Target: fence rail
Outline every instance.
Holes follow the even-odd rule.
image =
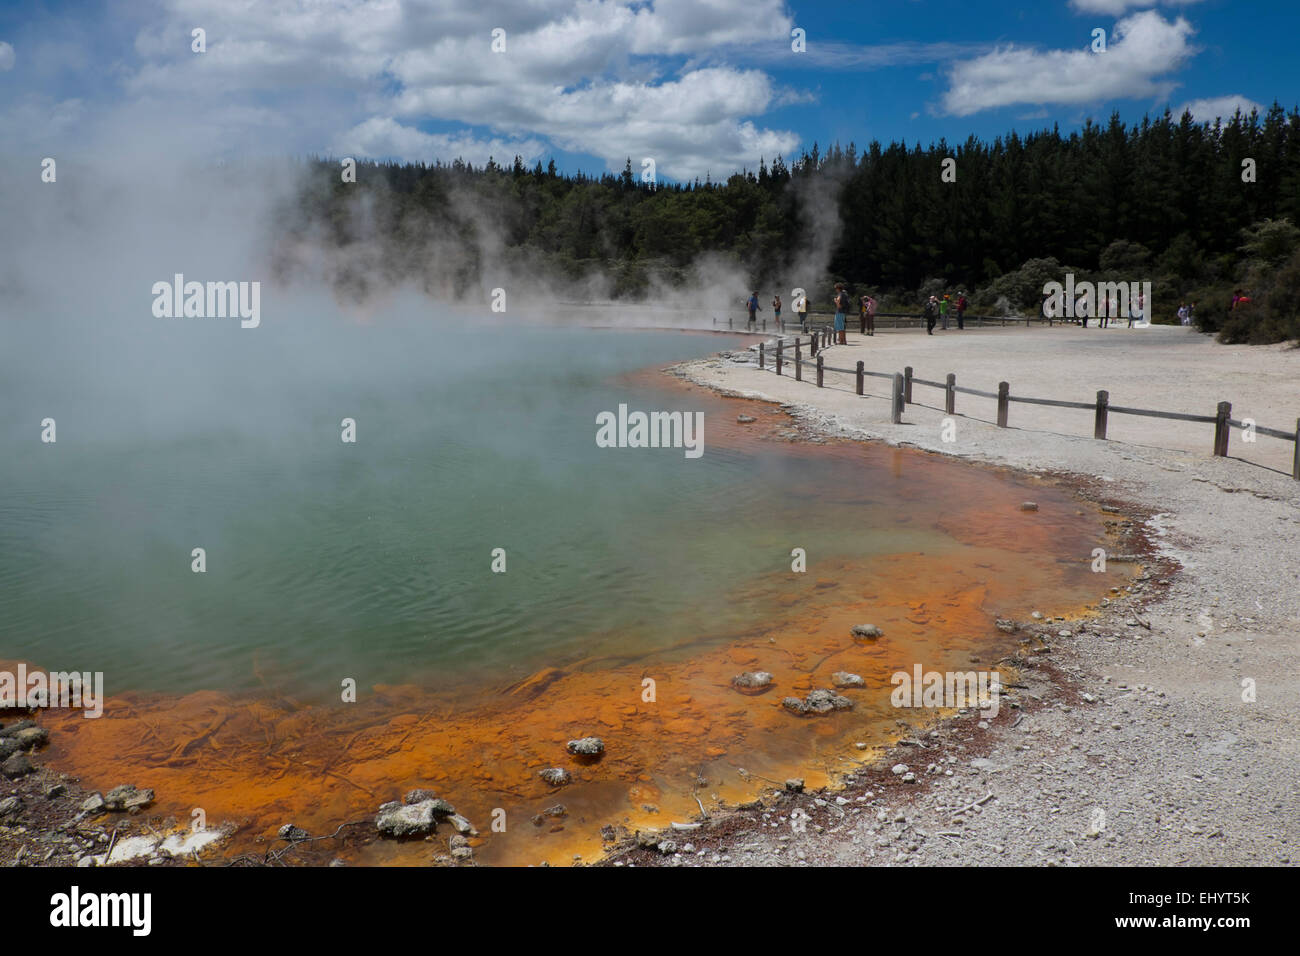
[[[1108,391],[1099,389],[1093,402],[1041,398],[1011,394],[1009,382],[1000,382],[996,392],[956,385],[956,373],[949,373],[944,382],[917,378],[910,365],[900,373],[866,371],[862,360],[852,369],[825,365],[823,352],[832,342],[832,334],[828,327],[792,336],[789,343],[784,335],[774,343],[760,342],[758,346],[759,369],[768,370],[767,356],[769,345],[774,345],[774,363],[771,367],[775,374],[782,375],[788,349],[794,350],[795,379],[802,382],[804,336],[808,337],[809,359],[815,359],[816,387],[824,387],[824,373],[828,371],[855,376],[855,394],[864,395],[864,380],[867,376],[892,380],[891,421],[900,425],[903,407],[913,403],[912,388],[918,385],[944,390],[945,414],[954,414],[958,392],[997,401],[997,427],[1008,428],[1009,405],[1016,403],[1094,411],[1094,439],[1106,441],[1109,413],[1214,425],[1213,456],[1227,457],[1230,433],[1233,428],[1294,443],[1292,477],[1300,481],[1300,417],[1292,431],[1266,427],[1231,417],[1231,402],[1219,402],[1214,416],[1110,405]]]

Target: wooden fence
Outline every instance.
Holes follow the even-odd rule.
[[[1219,402],[1214,415],[1201,415],[1110,405],[1108,390],[1099,390],[1093,403],[1012,395],[1008,382],[1000,382],[996,392],[956,385],[956,373],[948,373],[944,382],[916,378],[911,365],[896,373],[866,371],[863,361],[858,361],[854,369],[838,368],[824,364],[824,350],[832,341],[833,331],[824,328],[814,332],[793,336],[793,360],[795,381],[803,381],[803,339],[808,336],[809,359],[815,359],[816,387],[824,387],[824,372],[829,371],[855,376],[855,394],[864,395],[864,380],[867,376],[891,380],[891,423],[900,424],[904,406],[913,403],[913,385],[919,385],[944,391],[945,414],[956,414],[956,394],[960,393],[997,401],[997,427],[1007,428],[1011,402],[1094,411],[1094,439],[1106,440],[1109,414],[1116,414],[1209,424],[1214,424],[1213,456],[1227,457],[1231,429],[1251,429],[1253,433],[1294,443],[1292,477],[1300,481],[1300,418],[1292,431],[1266,427],[1231,418],[1231,402]],[[774,343],[772,368],[776,375],[783,375],[790,345],[782,338]],[[769,368],[767,342],[758,345],[758,366],[764,370]]]

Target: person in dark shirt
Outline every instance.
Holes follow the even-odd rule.
[[[836,283],[835,288],[834,303],[835,307],[834,328],[836,335],[837,344],[846,344],[846,315],[850,307],[850,299],[843,283]]]
[[[748,322],[748,326],[755,326],[756,322],[756,314],[759,308],[757,296],[757,292],[753,291],[747,302]]]

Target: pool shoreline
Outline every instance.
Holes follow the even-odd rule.
[[[296,861],[314,865],[324,865],[336,855],[350,856],[366,863],[396,862],[383,859],[385,851],[395,848],[387,841],[382,841],[373,831],[373,826],[365,826],[370,821],[338,820],[350,829],[337,840],[322,840],[320,846],[303,845],[294,852],[277,856],[275,861],[283,863]],[[635,842],[638,832],[648,831],[666,815],[673,815],[675,821],[689,825],[697,821],[696,816],[689,813],[690,808],[662,806],[638,819],[608,820],[615,830],[609,832],[612,838],[601,842],[602,850],[614,849],[614,855],[604,852],[592,858],[590,843],[583,844],[583,863],[616,858],[629,840]],[[712,815],[724,815],[727,804],[750,804],[761,796],[767,784],[754,786],[749,793],[738,795],[728,794],[719,804]],[[237,839],[226,844],[229,855],[246,864],[256,860],[255,846],[250,846],[248,839]],[[782,423],[769,429],[775,437],[777,432],[787,430],[788,417],[777,408],[771,408],[774,417]],[[267,833],[261,833],[255,842],[267,841],[271,851],[282,852],[287,845],[268,839]],[[477,814],[472,823],[487,835],[491,819]],[[829,787],[835,787],[841,774],[827,774],[820,781]],[[174,811],[171,815],[173,827],[184,829],[184,820]],[[331,828],[319,825],[313,828],[313,835],[318,838]],[[810,792],[816,789],[815,783],[819,775],[813,775],[808,786]],[[175,798],[168,794],[165,799],[169,806],[176,807]],[[650,800],[656,799],[654,786],[646,789]],[[213,819],[238,825],[238,820],[223,820],[218,813]],[[456,793],[449,792],[445,795],[455,803],[459,803]],[[871,753],[889,753],[881,747],[873,746]],[[408,780],[410,786],[421,786],[420,780]],[[407,850],[418,845],[407,843],[402,845],[402,849]],[[483,843],[472,839],[470,843],[475,849]],[[286,819],[286,824],[299,825],[300,821]],[[773,440],[791,441],[787,434]],[[418,854],[425,857],[427,866],[427,851],[421,849]],[[373,813],[381,801],[377,799],[371,808]],[[385,797],[400,797],[396,792],[390,792]],[[369,852],[374,850],[378,855],[371,858]],[[815,441],[817,436],[803,436]],[[410,856],[409,851],[398,856]]]
[[[1128,595],[1085,621],[1022,621],[1036,646],[1024,701],[1013,717],[975,733],[969,723],[949,722],[937,728],[955,775],[922,776],[913,786],[881,767],[850,780],[845,794],[774,794],[768,805],[739,811],[709,834],[694,834],[692,855],[627,846],[610,865],[883,866],[1150,866],[1293,865],[1300,825],[1272,815],[1287,804],[1297,771],[1296,756],[1274,734],[1300,719],[1290,688],[1300,673],[1294,648],[1295,592],[1278,585],[1300,573],[1293,547],[1300,492],[1286,473],[1188,449],[1175,434],[1167,447],[1087,438],[1062,428],[1004,428],[970,414],[957,416],[960,441],[942,442],[943,407],[907,406],[903,425],[890,425],[888,397],[798,383],[748,365],[714,359],[684,363],[672,370],[683,379],[726,394],[781,403],[813,433],[880,442],[1060,481],[1103,506],[1147,561]],[[1048,363],[1061,361],[1060,339],[1022,330],[1005,334],[1004,374],[1018,382],[1027,373],[1015,363],[1024,354]],[[962,375],[965,350],[923,336],[888,342],[896,363],[921,365],[941,350]],[[1181,343],[1172,336],[1145,343],[1141,361],[1150,368]],[[1240,350],[1207,347],[1203,376],[1240,359]],[[1165,408],[1187,398],[1174,387],[1146,397]],[[886,758],[916,765],[920,750],[900,748]],[[1084,354],[1074,375],[1107,375]],[[796,812],[805,832],[791,832]]]

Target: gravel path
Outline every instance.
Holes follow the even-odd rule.
[[[1012,661],[1025,675],[988,727],[976,715],[958,716],[849,779],[841,792],[778,792],[694,831],[652,835],[611,858],[612,865],[979,865],[1291,864],[1300,838],[1296,791],[1300,773],[1300,548],[1300,485],[1289,474],[1291,445],[1262,437],[1253,447],[1232,439],[1246,460],[1211,458],[1212,427],[1134,418],[1113,441],[1094,441],[1087,412],[1012,405],[1012,429],[995,427],[992,402],[959,395],[956,428],[955,441],[943,442],[941,394],[913,396],[933,406],[908,405],[902,425],[890,425],[885,381],[867,379],[875,397],[854,396],[850,379],[821,390],[724,357],[679,365],[675,373],[712,388],[781,403],[810,431],[890,442],[1056,476],[1116,510],[1116,528],[1131,535],[1126,547],[1151,554],[1135,584],[1086,621],[1018,621],[1022,649]],[[1254,413],[1261,424],[1284,428],[1300,411],[1300,353],[1280,348],[1223,348],[1185,329],[1033,329],[935,333],[900,331],[830,349],[827,364],[887,371],[911,364],[917,376],[939,380],[952,370],[961,384],[994,391],[999,380],[1011,381],[1013,393],[1088,401],[1098,388],[1110,388],[1112,403],[1209,414],[1219,399],[1234,402],[1234,418]],[[916,780],[906,784],[893,765],[905,764]]]

